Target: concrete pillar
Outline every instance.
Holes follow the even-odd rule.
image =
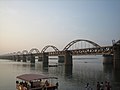
[[[58,63],[64,63],[64,56],[58,56]]]
[[[48,53],[43,53],[42,58],[43,63],[43,67],[48,67],[49,64],[48,59]]]
[[[114,69],[120,69],[120,45],[115,44],[113,47],[114,60],[113,63],[114,61]]]
[[[31,63],[35,63],[35,57],[32,53],[30,56],[30,61]]]
[[[38,60],[39,62],[42,61],[42,56],[38,56]]]
[[[14,54],[13,56],[13,60],[16,61],[16,58]]]
[[[13,57],[9,56],[9,60],[12,60],[12,58]]]
[[[26,55],[23,55],[22,58],[23,62],[24,62],[28,61],[26,59]]]
[[[18,60],[16,61],[21,61],[20,56],[18,54],[16,59]]]
[[[12,56],[9,56],[9,60],[12,60]]]
[[[27,56],[26,57],[27,61],[30,61],[31,60],[31,56],[29,55]]]
[[[65,65],[72,65],[73,64],[72,60],[72,56],[70,51],[66,51],[65,54]]]
[[[103,60],[103,64],[113,64],[113,55],[106,55],[108,54],[102,56],[105,58]]]

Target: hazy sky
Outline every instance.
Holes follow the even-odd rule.
[[[78,39],[86,39],[91,40],[99,44],[100,45],[111,45],[111,42],[113,39],[118,40],[120,39],[120,0],[0,0],[0,54],[5,53],[7,53],[17,51],[21,51],[25,49],[30,50],[30,49],[35,47],[39,49],[40,50],[45,46],[49,44],[55,46],[61,50],[71,41]]]

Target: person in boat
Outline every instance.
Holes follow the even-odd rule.
[[[33,83],[34,82],[30,81],[31,88],[33,88]]]
[[[103,90],[111,90],[111,86],[109,82],[106,81],[105,84],[105,89]]]
[[[19,85],[20,87],[19,81],[16,81],[16,89],[19,90]]]
[[[23,90],[27,90],[28,87],[27,82],[24,82],[23,85]]]
[[[85,90],[92,90],[91,86],[90,86],[88,82],[85,87]]]
[[[27,90],[27,87],[25,86],[23,86],[23,90]]]
[[[59,85],[57,81],[56,86],[56,88],[57,90]]]
[[[42,84],[42,80],[40,78],[39,83],[41,87]]]
[[[45,81],[45,86],[49,86],[48,80]]]
[[[104,90],[104,85],[102,81],[100,85],[100,90]]]
[[[107,90],[111,90],[111,86],[109,82],[108,81]]]
[[[101,83],[97,82],[97,90],[100,90],[100,84]]]
[[[104,90],[107,90],[107,87],[108,83],[109,82],[105,81],[104,86]]]
[[[20,82],[20,85],[18,90],[24,90],[23,87],[23,82]]]

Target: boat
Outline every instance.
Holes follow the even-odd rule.
[[[17,80],[16,81],[16,89],[19,90],[57,90],[58,88],[58,78],[56,77],[50,77],[45,75],[37,74],[23,74],[16,77]]]

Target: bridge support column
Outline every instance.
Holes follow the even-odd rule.
[[[108,54],[102,56],[105,58],[103,60],[103,64],[113,64],[113,55],[106,55]]]
[[[35,57],[32,53],[30,56],[30,61],[31,63],[35,63]]]
[[[14,54],[13,56],[13,60],[16,61],[16,58]]]
[[[65,54],[65,63],[64,61],[65,65],[72,65],[73,64],[72,61],[72,56],[70,51],[66,51]]]
[[[58,63],[64,63],[64,56],[58,56]]]
[[[113,47],[114,60],[114,69],[119,69],[120,71],[120,45],[115,44]]]
[[[23,62],[24,62],[28,61],[26,60],[26,56],[24,54],[22,57]]]
[[[31,59],[31,55],[27,55],[29,56],[26,56],[26,58],[29,62]]]
[[[18,54],[16,59],[18,60],[16,61],[20,61],[20,56]]]
[[[49,62],[48,61],[48,53],[43,53],[42,58],[43,63],[43,67],[48,67]]]
[[[38,60],[39,62],[42,61],[42,56],[38,56]]]
[[[12,60],[13,60],[12,56],[9,56],[9,59]]]

